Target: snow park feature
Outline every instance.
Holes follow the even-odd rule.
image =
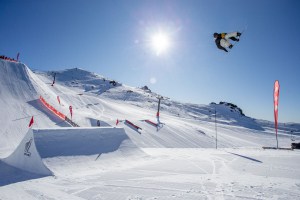
[[[141,128],[130,121],[129,120],[125,120],[124,124],[125,124],[135,130],[141,134],[139,131],[143,129]]]
[[[66,118],[66,116],[57,110],[52,106],[48,103],[46,101],[42,96],[40,96],[40,100],[46,108],[47,108],[58,117],[62,119],[63,120],[67,119]]]
[[[69,124],[74,127],[79,127],[78,123],[77,125],[73,120],[72,122],[72,118],[71,119],[66,116],[62,113],[60,112],[52,106],[47,102],[46,101],[42,96],[40,96],[40,100],[47,109],[48,109],[54,114],[61,119],[65,121]],[[70,105],[69,110],[70,108],[71,117],[72,117],[72,108]]]
[[[36,174],[48,176],[54,174],[51,170],[51,165],[47,166],[47,162],[51,162],[51,158],[60,158],[60,163],[65,162],[65,166],[71,160],[76,160],[76,157],[84,156],[85,158],[92,157],[91,161],[103,154],[107,154],[121,149],[125,151],[124,145],[129,146],[132,148],[137,148],[132,143],[122,128],[107,128],[71,128],[49,129],[29,129],[24,138],[13,153],[9,157],[2,159],[5,163],[16,168]]]
[[[149,120],[146,120],[144,121],[151,125],[155,127],[159,126],[158,125],[158,124],[153,122]]]
[[[54,87],[50,86],[53,81],[52,72],[34,71],[22,63],[0,60],[0,200],[20,199],[24,200],[39,199],[142,199],[179,199],[183,200],[198,199],[300,199],[300,151],[296,149],[292,150],[262,149],[262,146],[272,146],[276,143],[274,122],[250,118],[236,104],[224,102],[203,105],[183,103],[167,98],[160,102],[160,118],[165,124],[158,134],[156,128],[142,119],[155,119],[153,114],[157,112],[157,96],[162,96],[149,89],[147,90],[119,83],[115,86],[109,83],[109,79],[84,69],[76,68],[58,71]],[[278,121],[278,140],[280,148],[290,148],[292,143],[300,143],[300,123],[282,123]],[[40,95],[50,105],[64,115],[69,115],[69,105],[72,105],[74,121],[82,127],[73,127],[67,122],[56,115],[46,107],[40,99]],[[137,134],[137,129],[121,120],[116,127],[116,119],[128,119],[136,126],[142,128],[142,134]],[[33,129],[27,129],[32,115],[34,118]],[[218,149],[216,149],[216,132],[215,125],[217,125],[218,139]],[[102,127],[96,127],[98,119]],[[56,96],[60,97],[60,105]]]
[[[2,160],[6,163],[12,166],[22,170],[42,175],[52,175],[51,171],[44,165],[38,152],[36,148],[36,145],[32,129],[29,129],[28,133],[27,133],[22,141],[14,152],[8,157]]]

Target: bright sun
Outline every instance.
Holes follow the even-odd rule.
[[[158,55],[159,55],[165,52],[169,49],[170,45],[170,41],[168,35],[162,32],[161,32],[154,34],[151,39],[151,43],[152,47],[156,53]]]

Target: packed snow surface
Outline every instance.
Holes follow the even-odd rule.
[[[115,80],[110,80],[96,74],[77,68],[53,72],[33,72],[25,64],[0,60],[0,138],[0,199],[124,199],[128,200],[181,199],[300,199],[300,150],[293,150],[262,149],[263,146],[276,147],[276,140],[273,122],[254,119],[243,115],[240,109],[228,104],[218,104],[202,105],[181,103],[155,93],[146,87],[139,88],[127,86]],[[300,142],[300,124],[292,123],[280,123],[278,133],[279,147],[290,148],[292,142]],[[70,123],[59,118],[44,106],[39,99],[40,95],[50,104],[81,127],[70,127]],[[160,124],[157,128],[156,110],[159,96],[163,97],[160,112]],[[34,122],[32,129],[27,128],[32,115]],[[71,117],[69,106],[73,108]],[[95,126],[100,122],[100,127]],[[53,85],[54,73],[55,81]]]

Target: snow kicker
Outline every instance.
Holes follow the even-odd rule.
[[[7,164],[20,169],[26,171],[37,174],[49,176],[49,175],[53,175],[51,171],[47,168],[41,160],[42,160],[37,150],[35,141],[33,131],[34,130],[30,129],[29,130],[15,151],[8,157],[2,160]]]
[[[44,159],[50,159],[58,156],[63,163],[64,158],[73,159],[79,156],[92,156],[97,157],[97,155],[114,152],[121,148],[132,147],[137,148],[131,141],[125,132],[123,128],[113,128],[109,127],[97,128],[71,128],[47,129],[29,129],[27,133],[19,145],[11,155],[3,159],[2,161],[9,165],[17,168],[26,171],[36,174],[48,176],[54,174],[47,165],[47,162],[44,162]]]

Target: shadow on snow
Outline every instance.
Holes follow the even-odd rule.
[[[11,166],[7,164],[0,160],[0,187],[3,186],[5,186],[11,184],[20,182],[25,181],[32,179],[36,179],[44,177],[46,177],[45,175],[41,175],[28,172]]]
[[[262,163],[264,163],[262,161],[249,157],[242,155],[230,152],[225,151],[227,152],[227,153],[241,157],[255,162]]]

